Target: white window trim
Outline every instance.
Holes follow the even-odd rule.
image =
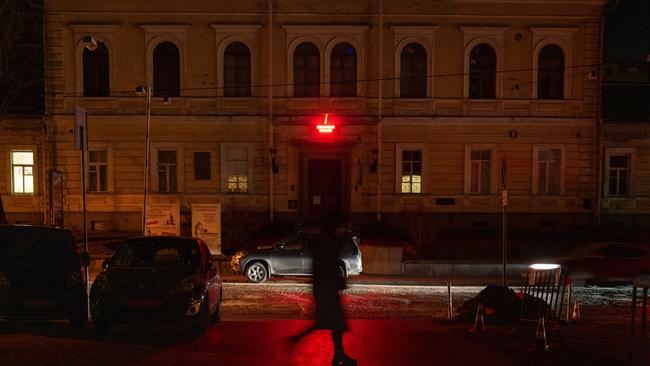
[[[257,53],[258,43],[257,34],[261,26],[259,25],[226,25],[212,24],[211,26],[215,31],[216,35],[217,57],[217,96],[223,97],[224,93],[224,76],[223,72],[224,62],[224,52],[228,45],[235,42],[240,42],[244,44],[248,47],[250,54],[251,92],[251,96],[259,96],[262,91],[262,89],[254,87],[262,84],[257,79],[257,62],[258,58]]]
[[[469,60],[472,49],[476,46],[484,43],[490,45],[494,50],[496,54],[496,65],[495,96],[497,100],[503,97],[503,76],[504,44],[505,32],[510,28],[504,27],[483,27],[461,26],[460,28],[464,34],[464,47],[465,51],[464,62],[464,69],[463,92],[464,99],[469,99]]]
[[[252,143],[242,142],[223,142],[220,147],[220,163],[221,187],[222,187],[221,191],[226,194],[239,195],[249,195],[253,194],[253,159],[254,149]],[[227,164],[227,150],[234,148],[247,148],[248,164],[247,163],[248,184],[248,189],[247,193],[232,193],[228,192],[227,179],[228,179]]]
[[[634,177],[635,169],[634,169],[636,157],[636,148],[605,148],[605,168],[603,193],[607,197],[617,198],[633,196],[634,194]],[[628,193],[625,195],[615,195],[609,194],[609,181],[610,159],[612,155],[629,155],[628,168]]]
[[[113,60],[116,56],[117,49],[115,39],[119,24],[98,25],[94,24],[74,24],[70,26],[74,33],[73,37],[75,46],[75,93],[82,96],[84,92],[83,87],[83,54],[84,48],[83,37],[92,34],[96,41],[104,43],[109,53],[108,61],[109,63],[109,94],[112,92],[117,80],[115,63]],[[106,98],[104,97],[95,97],[98,98]]]
[[[8,163],[9,161],[9,174],[7,175],[8,183],[7,187],[11,188],[10,189],[11,195],[24,196],[34,196],[39,194],[39,180],[38,157],[38,151],[36,145],[16,145],[11,147],[9,150]],[[14,189],[13,162],[12,152],[33,152],[33,168],[32,174],[34,181],[33,193],[29,193],[15,192]]]
[[[428,152],[427,144],[423,143],[396,143],[395,186],[395,191],[397,194],[414,195],[426,194],[428,191]],[[422,172],[421,193],[402,193],[401,189],[402,167],[402,152],[405,150],[420,150],[422,153]]]
[[[89,143],[88,151],[106,151],[107,156],[107,160],[106,164],[107,168],[107,192],[95,191],[92,192],[88,190],[89,184],[89,180],[87,176],[86,181],[86,191],[90,194],[100,194],[114,193],[114,153],[113,148],[111,144],[103,143]],[[88,175],[90,171],[90,158],[89,153],[85,159],[87,164],[86,171],[87,175]]]
[[[350,43],[354,47],[357,54],[357,96],[364,95],[366,86],[358,81],[365,79],[364,57],[365,53],[364,44],[366,32],[369,28],[368,26],[338,25],[329,26],[323,25],[313,26],[291,25],[285,25],[281,27],[286,31],[287,51],[287,95],[294,96],[294,91],[293,60],[294,52],[297,46],[304,42],[311,42],[318,48],[320,60],[320,82],[321,80],[320,93],[321,96],[329,96],[330,69],[329,69],[331,52],[335,45],[342,42]]]
[[[498,152],[496,144],[469,144],[465,146],[464,176],[464,195],[486,195],[481,193],[475,193],[471,192],[471,152],[474,150],[491,150],[490,173],[490,190],[489,194],[497,194],[497,179],[499,170],[498,163]]]
[[[573,35],[577,28],[530,28],[532,35],[532,42],[534,49],[532,63],[532,78],[533,82],[532,89],[532,98],[537,100],[538,94],[538,79],[539,53],[543,47],[551,44],[560,47],[564,54],[564,78],[563,99],[571,99],[571,88],[573,64]]]
[[[532,195],[553,196],[563,195],[565,193],[566,169],[566,146],[559,144],[543,144],[538,145],[533,145],[532,168]],[[551,149],[560,150],[561,155],[560,166],[560,191],[558,194],[544,193],[539,193],[539,151],[542,150],[553,150]]]
[[[401,91],[400,81],[401,73],[401,55],[403,48],[412,43],[421,44],[427,53],[427,77],[426,92],[426,98],[432,98],[433,94],[435,78],[433,77],[434,73],[434,67],[435,33],[439,26],[391,26],[390,28],[394,34],[394,53],[395,66],[394,73],[395,77],[394,86],[394,92],[396,97],[401,97]]]
[[[167,194],[184,193],[184,178],[185,174],[184,165],[184,143],[164,142],[151,142],[151,146],[150,167],[151,181],[152,187],[151,191],[160,194]],[[175,150],[177,154],[176,156],[177,162],[177,188],[176,192],[160,192],[159,189],[158,162],[158,150]]]
[[[183,90],[185,85],[185,81],[188,79],[187,60],[187,31],[191,25],[142,25],[140,26],[145,32],[145,49],[146,71],[146,79],[147,85],[153,85],[153,53],[156,46],[161,43],[169,41],[177,46],[179,53],[179,67],[180,89],[180,97],[184,94]]]

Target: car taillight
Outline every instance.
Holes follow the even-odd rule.
[[[12,287],[8,277],[5,273],[1,272],[0,273],[0,289],[4,289]]]

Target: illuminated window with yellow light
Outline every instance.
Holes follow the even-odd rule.
[[[227,193],[249,193],[248,161],[248,148],[244,146],[235,146],[230,148],[226,149],[225,165],[227,181]]]
[[[16,194],[34,194],[34,155],[33,151],[11,151],[12,177],[12,192]]]
[[[422,193],[422,150],[402,150],[402,163],[401,186],[401,193]]]

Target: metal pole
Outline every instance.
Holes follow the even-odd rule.
[[[448,282],[447,284],[448,296],[448,319],[451,319],[453,316],[453,308],[452,299],[451,286],[451,282]]]
[[[268,31],[267,35],[268,39],[268,86],[267,90],[268,98],[267,97],[268,105],[268,130],[269,152],[274,148],[274,136],[273,113],[273,33],[272,29],[273,25],[273,0],[268,0],[268,17],[267,21]],[[270,153],[268,157],[269,167],[268,171],[269,177],[269,221],[274,223],[274,181],[273,162]]]
[[[506,266],[507,260],[507,202],[506,204],[507,196],[507,191],[503,190],[505,198],[503,199],[502,210],[502,257],[503,265],[502,282],[502,286],[506,286],[507,280],[507,264]]]
[[[151,98],[152,86],[148,85],[150,86],[146,86],[146,122],[145,145],[145,157],[143,185],[144,185],[143,192],[143,200],[142,223],[142,231],[143,235],[146,235],[146,223],[147,205],[147,201],[149,170],[150,140],[149,133],[150,135],[151,109]]]
[[[383,0],[378,0],[378,23],[379,37],[378,60],[378,101],[377,116],[378,120],[377,127],[377,136],[376,140],[377,148],[377,160],[378,160],[376,173],[377,179],[377,184],[376,217],[376,221],[381,222],[381,195],[382,187],[381,180],[382,168],[381,170],[382,162],[382,123],[383,115],[382,117],[383,101],[383,79],[382,81],[383,73]]]
[[[89,257],[87,225],[86,208],[86,168],[85,157],[87,149],[86,142],[86,131],[83,126],[80,126],[81,138],[80,136],[81,152],[81,179],[82,201],[82,215],[83,225],[84,247],[84,256]],[[89,313],[90,305],[89,297],[90,291],[89,282],[89,268],[86,262],[84,260],[85,270],[85,278],[86,294],[87,310]]]

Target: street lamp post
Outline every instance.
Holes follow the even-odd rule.
[[[150,86],[138,86],[135,91],[140,95],[146,95],[146,121],[145,144],[145,159],[143,176],[143,199],[142,222],[142,231],[143,235],[146,235],[146,225],[147,205],[148,183],[149,179],[150,143],[149,132],[150,134],[151,110],[151,101],[152,87]]]

